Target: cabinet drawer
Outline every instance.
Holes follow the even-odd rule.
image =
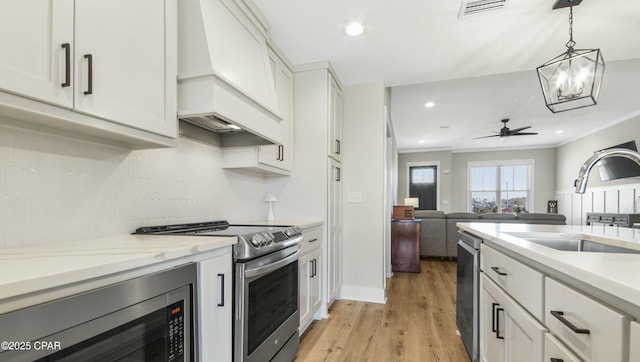
[[[513,298],[519,301],[521,305],[527,309],[531,314],[539,320],[542,320],[543,308],[543,286],[544,276],[535,270],[483,244],[481,246],[481,266],[484,273],[499,285]]]
[[[581,362],[582,360],[576,356],[566,347],[551,334],[547,333],[545,336],[544,351],[544,357],[543,361],[551,361],[574,362]]]
[[[544,317],[545,323],[549,329],[556,337],[570,348],[577,356],[588,361],[627,361],[630,318],[552,279],[547,277],[545,281],[545,312]]]
[[[303,229],[303,240],[300,244],[300,248],[302,255],[309,251],[319,247],[322,245],[322,229],[319,227],[313,227],[315,228]]]

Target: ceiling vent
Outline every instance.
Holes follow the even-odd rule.
[[[503,9],[507,0],[468,0],[463,0],[459,14],[459,18],[486,12],[498,10]]]

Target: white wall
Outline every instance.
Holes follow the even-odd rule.
[[[600,180],[597,168],[592,169],[585,194],[575,194],[573,186],[573,182],[577,176],[584,161],[590,157],[594,151],[633,140],[640,146],[640,115],[606,128],[602,129],[561,146],[557,148],[557,159],[556,196],[559,212],[567,215],[567,224],[586,224],[586,212],[627,213],[640,213],[640,206],[635,202],[640,196],[640,178],[629,178],[604,182]]]
[[[215,219],[243,220],[263,218],[263,177],[222,170],[221,165],[221,149],[181,138],[176,148],[132,151],[75,139],[0,125],[0,248],[51,242],[97,238],[132,233],[138,226],[201,221]]]
[[[410,163],[435,162],[439,162],[438,173],[438,185],[440,197],[440,201],[438,209],[446,212],[461,211],[452,209],[453,193],[452,186],[453,186],[451,169],[453,168],[452,159],[452,153],[449,151],[436,151],[432,152],[401,153],[398,158],[398,199],[401,203],[404,198],[409,196],[408,181],[408,168]],[[448,170],[447,174],[442,172]]]
[[[411,162],[440,161],[440,166],[440,209],[446,212],[456,212],[467,211],[467,162],[525,159],[534,159],[534,186],[535,190],[532,211],[539,212],[546,212],[547,201],[554,199],[555,191],[556,153],[554,148],[538,149],[490,151],[467,152],[453,153],[449,151],[420,152],[416,153],[403,153],[399,155],[398,176],[399,189],[398,194],[399,199],[407,196],[407,164]],[[448,170],[448,175],[442,172]]]
[[[367,300],[377,302],[385,302],[385,218],[384,202],[385,158],[386,127],[384,115],[385,89],[382,83],[359,84],[343,88],[344,102],[344,123],[343,127],[344,145],[344,180],[343,191],[344,199],[343,222],[343,284],[341,295],[342,299]],[[354,203],[348,201],[350,192],[362,192],[362,202]]]

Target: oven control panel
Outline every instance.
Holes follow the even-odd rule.
[[[184,361],[184,341],[185,337],[184,330],[184,301],[180,301],[167,307],[168,317],[168,354],[167,362],[178,361]]]

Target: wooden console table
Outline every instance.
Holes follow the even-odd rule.
[[[420,263],[420,219],[392,219],[391,238],[391,255],[392,271],[407,272],[421,272]]]

